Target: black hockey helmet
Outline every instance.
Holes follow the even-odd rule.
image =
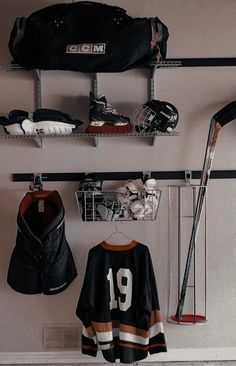
[[[178,110],[175,106],[168,102],[157,100],[152,100],[138,107],[134,113],[132,119],[132,123],[134,124],[136,132],[151,132],[155,131],[166,132],[171,132],[176,126],[178,122],[179,116]]]

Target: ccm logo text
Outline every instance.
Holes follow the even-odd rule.
[[[91,44],[81,44],[67,45],[66,52],[66,53],[77,54],[105,54],[106,43],[93,43]]]

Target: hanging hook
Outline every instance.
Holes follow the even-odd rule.
[[[143,182],[144,182],[149,179],[151,178],[151,171],[143,171],[143,177],[142,178]]]
[[[186,186],[190,186],[191,185],[192,175],[192,171],[190,170],[185,170],[185,182]]]
[[[29,189],[32,191],[39,190],[43,190],[42,175],[42,173],[34,173],[33,181],[34,182],[30,184]]]
[[[115,232],[116,232],[120,231],[118,229],[117,220],[114,220],[115,226]]]

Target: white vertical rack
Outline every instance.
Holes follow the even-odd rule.
[[[198,324],[206,322],[206,297],[207,275],[207,264],[206,260],[207,250],[207,212],[206,195],[204,202],[204,208],[201,219],[199,230],[195,244],[192,261],[184,311],[180,320],[177,320],[175,314],[177,305],[179,298],[188,248],[189,239],[195,210],[199,185],[190,185],[175,186],[173,185],[168,187],[168,209],[169,239],[169,272],[168,301],[168,307],[167,314],[169,322],[177,324]]]

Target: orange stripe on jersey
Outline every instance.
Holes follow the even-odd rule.
[[[157,344],[149,345],[149,349],[155,348],[166,347],[166,346],[165,342],[164,344]]]
[[[159,348],[166,347],[166,344],[156,344],[149,346],[142,346],[144,347],[136,345],[127,343],[119,343],[120,346],[124,348],[128,348],[137,349],[141,350],[146,351],[151,348],[157,348],[155,347]]]
[[[96,332],[108,332],[112,331],[112,322],[105,323],[99,322],[95,322],[91,321],[92,325],[94,328]]]
[[[93,346],[95,347],[92,346],[82,345],[82,350],[83,348],[86,349],[91,349],[95,351],[97,351],[97,347]]]
[[[126,325],[122,324],[120,324],[120,328],[119,326],[120,331],[127,333],[129,333],[146,338],[149,338],[149,331],[142,330],[142,329],[131,326]]]
[[[149,349],[149,346],[140,346],[132,344],[126,343],[121,343],[120,341],[119,346],[120,346],[124,348],[128,348],[137,349],[145,351]]]
[[[84,329],[86,329],[88,334],[89,334],[89,336],[93,338],[95,335],[96,337],[96,334],[92,326],[91,326],[87,328]]]
[[[159,322],[161,322],[161,315],[160,310],[153,310],[150,317],[150,327],[155,324]]]

